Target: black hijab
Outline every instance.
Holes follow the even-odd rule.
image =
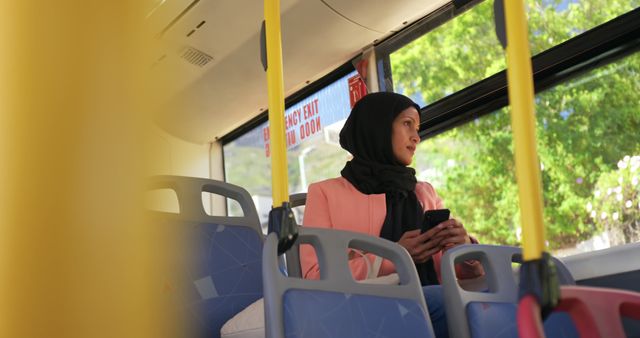
[[[416,179],[414,170],[398,162],[393,153],[392,142],[392,123],[399,113],[410,107],[414,107],[420,112],[419,106],[407,97],[399,94],[386,92],[379,92],[366,95],[356,103],[340,134],[340,145],[352,154],[354,158],[346,164],[341,172],[342,176],[364,194],[385,194],[386,204],[386,216],[380,233],[381,237],[397,242],[405,231],[419,229],[423,219],[423,209],[415,193]],[[425,263],[416,264],[417,271],[423,285],[439,284],[432,259]]]

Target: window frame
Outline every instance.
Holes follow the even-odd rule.
[[[303,88],[285,98],[285,110],[317,92],[346,75],[355,70],[352,59],[342,65],[336,69],[317,80],[309,84]],[[235,140],[268,120],[268,108],[251,120],[218,139],[221,143],[222,147]]]
[[[532,59],[534,90],[536,94],[591,70],[613,62],[640,50],[640,8],[636,8],[570,39],[535,55]],[[506,69],[462,89],[421,108],[421,123],[419,133],[422,140],[441,133],[502,108],[508,105],[508,97]],[[390,55],[411,42],[468,10],[483,1],[471,1],[457,7],[453,2],[442,7],[410,27],[375,46],[378,77],[381,91],[393,91],[393,81],[391,72]]]

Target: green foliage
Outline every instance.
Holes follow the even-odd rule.
[[[545,211],[544,218],[550,246],[555,249],[570,246],[597,233],[603,226],[596,224],[584,207],[590,202],[597,183],[616,168],[617,161],[625,155],[639,153],[640,144],[637,132],[640,128],[640,55],[637,54],[536,95],[536,113],[539,157],[541,164]],[[519,243],[519,211],[513,157],[510,121],[506,108],[420,144],[417,166],[423,177],[434,184],[450,209],[484,242],[510,244]],[[393,54],[391,58],[394,82],[410,94],[420,93],[426,102],[430,103],[486,77],[504,68],[504,54],[495,37],[492,15],[491,1],[486,1]],[[582,1],[578,3],[556,0],[528,1],[528,10],[532,53],[538,53],[638,6],[639,1]]]
[[[609,239],[612,244],[620,244],[640,241],[640,186],[639,182],[640,176],[640,156],[625,156],[618,164],[618,170],[606,173],[600,176],[596,185],[592,200],[586,205],[586,209],[599,229],[606,230],[609,235]]]
[[[478,5],[468,12],[458,17],[454,21],[441,26],[409,44],[391,56],[394,85],[403,87],[409,95],[420,93],[427,104],[472,84],[501,70],[505,67],[503,51],[496,37],[492,19],[492,1],[487,1]]]

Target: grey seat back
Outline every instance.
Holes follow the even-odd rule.
[[[168,263],[176,275],[167,277],[164,288],[169,290],[171,301],[176,304],[176,312],[187,320],[188,326],[197,337],[219,337],[221,327],[226,321],[262,296],[262,279],[261,262],[263,238],[254,204],[248,192],[240,187],[223,182],[199,178],[172,176],[156,176],[151,178],[148,189],[170,189],[176,192],[179,206],[179,213],[153,212],[152,216],[160,231],[169,231],[176,241],[182,241],[183,251],[172,253],[173,260]],[[238,201],[245,215],[239,217],[213,216],[207,214],[204,209],[202,199],[203,192],[220,195]]]
[[[277,238],[273,233],[268,236],[264,246],[263,260],[266,336],[270,338],[297,337],[313,338],[318,337],[363,337],[382,336],[433,337],[433,333],[420,283],[412,261],[406,250],[395,243],[383,239],[362,234],[343,231],[305,227],[300,229],[298,240],[303,244],[309,244],[314,247],[320,269],[320,280],[308,280],[284,275],[278,268],[277,247]],[[395,264],[400,280],[400,285],[379,285],[358,283],[354,280],[349,269],[347,251],[350,248],[361,250],[389,259]]]
[[[472,244],[459,246],[449,250],[444,254],[441,264],[441,274],[446,304],[446,310],[451,337],[465,338],[474,337],[510,337],[517,333],[515,329],[515,310],[518,299],[518,287],[519,283],[512,267],[512,263],[522,263],[522,250],[517,247]],[[467,260],[479,260],[485,270],[485,289],[475,291],[465,290],[458,282],[455,271],[455,265]],[[556,258],[552,258],[556,266],[560,284],[569,285],[575,284],[573,277],[563,263]],[[555,325],[556,319],[552,319],[551,324]]]

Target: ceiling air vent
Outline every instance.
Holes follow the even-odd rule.
[[[201,67],[205,66],[208,63],[213,60],[213,57],[197,49],[190,47],[186,47],[182,52],[180,56],[188,62],[196,66]]]

